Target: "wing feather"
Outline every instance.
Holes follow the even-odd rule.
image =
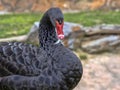
[[[41,54],[43,54],[43,50],[41,50],[35,46],[34,46],[30,44],[26,44],[17,42],[13,42],[9,43],[7,42],[3,42],[5,43],[1,43],[0,46],[0,70],[4,70],[3,71],[7,70],[9,74],[12,73],[12,74],[25,75],[29,75],[31,76],[40,74],[40,66],[39,68],[40,63],[40,56],[39,58],[37,57],[41,55],[37,55],[40,54],[39,52],[41,52]],[[43,60],[46,57],[42,57]],[[1,76],[1,71],[0,74]]]

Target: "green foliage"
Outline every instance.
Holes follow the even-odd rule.
[[[90,12],[82,12],[78,13],[74,14],[76,13],[69,14],[65,14],[65,20],[71,22],[73,22],[81,24],[85,26],[91,26],[99,24],[104,24],[102,23],[109,24],[120,24],[120,12],[111,11],[107,12],[101,11],[90,11],[92,12],[88,11]]]
[[[0,38],[10,37],[14,36],[21,35],[28,33],[31,27],[35,21],[39,21],[42,15],[41,13],[27,13],[23,14],[12,14],[4,15],[0,15]],[[91,11],[93,12],[88,12],[72,13],[66,13],[64,17],[65,17],[65,21],[73,22],[81,24],[85,26],[92,26],[98,24],[106,23],[107,24],[120,24],[120,12],[116,12],[112,11],[108,12],[98,11]]]
[[[0,15],[0,38],[9,37],[13,36],[22,35],[28,33],[31,27],[35,21],[39,21],[41,16],[41,14],[35,13],[30,13],[28,14],[14,14],[4,15]]]
[[[80,54],[79,57],[81,60],[87,60],[88,58],[86,54]]]

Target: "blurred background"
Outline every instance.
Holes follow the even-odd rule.
[[[120,0],[53,0],[0,0],[0,42],[11,41],[18,41],[26,43],[30,43],[35,45],[39,45],[38,38],[38,33],[39,21],[41,18],[44,12],[51,7],[60,7],[64,14],[65,22],[64,28],[65,38],[63,41],[64,45],[74,51],[82,61],[84,71],[82,79],[78,85],[74,90],[120,90]]]

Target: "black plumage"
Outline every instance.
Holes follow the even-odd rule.
[[[58,36],[56,32],[56,21],[61,25],[63,22],[63,15],[60,9],[58,8],[51,8],[44,14],[39,27],[39,33],[40,47],[37,47],[30,44],[26,44],[18,42],[4,42],[0,44],[0,90],[71,90],[77,85],[81,78],[83,72],[81,62],[73,52],[63,46],[61,42],[59,41]]]

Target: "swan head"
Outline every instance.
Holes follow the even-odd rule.
[[[47,12],[47,14],[52,25],[53,26],[55,27],[56,31],[57,34],[59,39],[63,39],[64,37],[63,27],[64,23],[64,18],[63,14],[59,8],[50,8]]]

